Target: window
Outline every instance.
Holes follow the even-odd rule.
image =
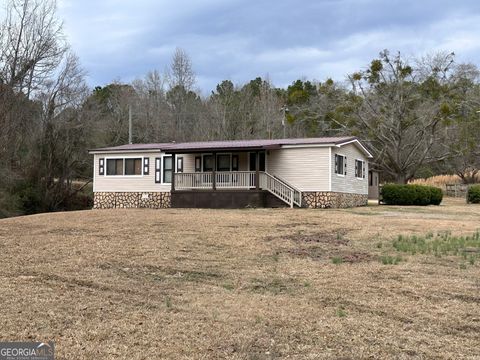
[[[337,154],[335,154],[335,173],[339,175],[346,175],[347,173],[346,168],[347,170],[346,158],[345,156]]]
[[[213,164],[214,160],[213,155],[204,155],[203,160],[203,171],[206,172],[213,171]]]
[[[183,157],[178,157],[177,160],[177,172],[182,173],[183,173]]]
[[[124,175],[123,170],[123,159],[107,159],[107,175]]]
[[[220,171],[230,171],[230,155],[228,154],[219,154],[221,155],[217,155],[217,170]]]
[[[170,156],[164,156],[163,159],[163,183],[171,183],[172,179],[172,168],[173,170],[172,157]]]
[[[125,175],[142,175],[142,159],[140,158],[136,158],[132,159],[125,159]]]
[[[107,169],[106,171],[106,175],[113,176],[122,176],[126,175],[129,176],[133,175],[142,176],[142,158],[121,158],[119,159],[106,159],[106,165]]]
[[[365,162],[361,160],[355,160],[355,176],[358,178],[365,178]]]

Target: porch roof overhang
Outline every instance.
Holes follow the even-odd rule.
[[[164,149],[165,154],[178,154],[201,153],[211,153],[216,152],[214,153],[229,152],[247,152],[262,151],[272,149],[278,149],[281,147],[278,145],[271,145],[267,146],[239,146],[219,147],[211,146],[213,147],[205,146],[193,148],[187,147],[182,147],[171,149]]]

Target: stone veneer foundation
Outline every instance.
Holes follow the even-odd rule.
[[[94,192],[94,209],[131,208],[149,208],[158,209],[171,207],[171,196],[170,192]],[[368,195],[348,193],[328,192],[302,192],[302,207],[309,208],[345,208],[362,206],[366,206],[368,202]]]
[[[309,208],[345,208],[362,206],[366,206],[368,203],[368,195],[366,194],[343,193],[335,192],[302,192],[302,207]]]
[[[166,208],[171,208],[171,197],[170,192],[94,192],[94,209],[128,208],[151,208],[155,209]]]

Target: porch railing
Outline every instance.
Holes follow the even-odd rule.
[[[238,189],[249,189],[255,187],[255,172],[247,171],[237,171],[233,172],[215,172],[216,188],[223,189],[233,188]],[[200,189],[211,189],[213,186],[213,172],[197,172],[193,173],[175,173],[175,188],[179,190]]]
[[[213,185],[213,177],[212,172],[197,172],[193,173],[175,173],[175,188],[180,190],[183,189],[211,189]]]
[[[232,188],[249,189],[255,187],[255,180],[256,172],[247,171],[249,172],[241,171],[237,171],[233,172],[216,172],[216,184],[217,188]]]

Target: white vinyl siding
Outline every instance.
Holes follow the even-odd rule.
[[[127,153],[112,153],[94,154],[94,177],[93,192],[163,192],[171,190],[171,185],[155,183],[155,158],[160,157],[165,154],[158,152],[140,152],[136,153],[129,152]],[[117,175],[113,176],[99,175],[99,159],[101,158],[105,159],[105,175],[106,173],[106,163],[108,158],[144,158],[149,157],[149,168],[148,175],[137,175],[125,176]]]
[[[313,147],[307,148],[302,147],[300,148],[287,148],[276,150],[268,150],[266,160],[266,171],[272,175],[277,176],[287,182],[301,191],[329,191],[329,180],[330,176],[329,163],[329,148],[325,147]]]
[[[186,154],[182,155],[177,155],[176,157],[180,156],[183,157],[183,163],[184,161],[183,167],[184,165],[183,172],[186,173],[191,173],[195,172],[195,157],[199,155],[197,154]]]
[[[331,179],[332,185],[331,191],[336,192],[364,194],[368,194],[368,181],[367,177],[358,178],[356,177],[355,168],[356,160],[365,161],[365,173],[368,173],[368,161],[363,152],[359,150],[355,144],[351,143],[340,147],[332,147],[332,169],[331,167],[332,175]],[[339,154],[346,157],[346,170],[347,174],[344,176],[335,175],[335,154]]]

